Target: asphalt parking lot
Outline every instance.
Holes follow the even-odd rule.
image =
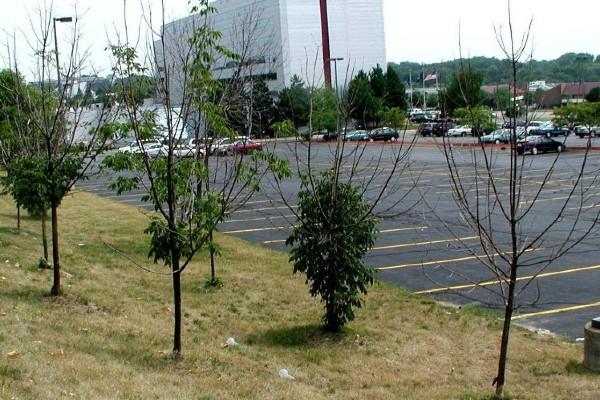
[[[412,150],[410,162],[395,172],[380,205],[381,218],[376,246],[366,257],[366,263],[376,270],[380,279],[437,300],[463,306],[470,305],[497,311],[502,303],[497,277],[479,261],[482,255],[478,234],[465,223],[457,208],[444,155],[428,138]],[[583,337],[583,324],[600,314],[600,224],[595,228],[594,223],[600,211],[600,191],[596,182],[600,164],[600,152],[593,151],[587,157],[583,183],[584,192],[578,193],[566,202],[584,156],[582,151],[563,152],[557,160],[554,154],[526,156],[523,171],[527,181],[521,203],[524,208],[533,203],[532,211],[524,222],[522,236],[527,239],[544,230],[557,214],[562,216],[539,243],[524,255],[524,261],[531,266],[524,266],[519,274],[525,278],[540,274],[530,284],[526,278],[519,282],[519,307],[513,319],[521,324],[573,338]],[[219,227],[222,232],[281,251],[289,251],[284,243],[295,220],[295,201],[299,181],[292,179],[279,191],[267,179],[263,191],[255,195]],[[390,174],[385,165],[399,144],[369,144],[357,173],[358,178],[370,181],[371,192],[366,195],[375,196]],[[140,201],[141,192],[117,196],[107,187],[109,176],[96,175],[78,185],[78,189],[85,190],[135,206],[151,208]],[[456,157],[460,172],[467,184],[472,184],[474,175],[470,149],[457,146]],[[537,262],[561,251],[561,245],[569,237],[576,237],[589,228],[590,234],[566,254],[541,269]],[[499,147],[493,154],[495,176],[499,177],[499,193],[507,190],[504,175],[509,164],[506,152]],[[313,151],[313,166],[324,170],[328,168],[332,152],[330,144],[315,144]],[[293,145],[280,143],[275,150],[280,156],[293,160]],[[504,226],[495,219],[498,242],[504,247],[507,232]],[[536,185],[544,179],[552,166],[553,171],[543,192],[537,195]],[[471,185],[466,191],[475,196],[479,193]],[[289,202],[291,209],[283,203],[282,196]],[[577,137],[568,141],[584,141]]]

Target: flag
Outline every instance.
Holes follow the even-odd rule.
[[[437,75],[435,71],[429,74],[425,77],[424,82],[426,82],[432,80],[437,80]]]

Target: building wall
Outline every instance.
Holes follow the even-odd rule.
[[[292,76],[297,75],[310,85],[322,85],[324,81],[319,0],[215,0],[211,4],[219,11],[209,19],[214,28],[222,33],[221,44],[237,53],[243,53],[246,60],[253,59],[257,62],[244,67],[244,74],[265,76],[269,88],[274,91],[280,90],[289,83]],[[328,0],[331,58],[343,57],[343,61],[337,63],[338,71],[338,81],[341,86],[361,69],[366,71],[377,65],[386,68],[385,39],[383,17],[383,0]],[[182,83],[184,79],[182,55],[186,53],[187,40],[204,21],[198,14],[171,22],[164,27],[166,66],[162,66],[171,76],[172,100],[176,105],[180,100],[184,89]],[[223,59],[216,62],[214,73],[219,80],[231,77],[236,71],[234,63]],[[158,43],[157,58],[161,64],[163,51]],[[253,45],[249,49],[240,44],[249,42]],[[159,65],[158,75],[164,74]]]

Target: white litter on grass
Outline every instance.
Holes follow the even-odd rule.
[[[19,262],[18,264],[17,262],[15,265],[16,268],[19,268],[20,266]]]
[[[5,262],[7,264],[11,261],[8,259],[6,259]]]
[[[278,372],[279,376],[284,379],[292,380],[296,380],[294,379],[296,378],[289,374],[289,373],[287,369],[280,369]]]
[[[585,338],[576,338],[575,341],[578,342],[584,342],[585,340]]]
[[[552,336],[552,334],[549,330],[545,329],[539,329],[535,331],[537,332],[536,333],[540,335],[548,336]]]
[[[85,243],[80,243],[77,245],[81,247],[85,246]]]
[[[238,344],[233,337],[231,337],[227,339],[226,344],[229,346],[234,346],[238,345]]]

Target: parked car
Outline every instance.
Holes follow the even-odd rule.
[[[247,136],[237,136],[232,138],[228,137],[220,138],[212,140],[210,144],[210,154],[223,154],[222,150],[229,147],[237,141],[244,140],[248,140]]]
[[[578,137],[583,138],[586,136],[596,137],[596,136],[600,135],[600,126],[592,126],[590,127],[582,125],[578,125],[580,126],[575,126],[573,129],[574,132]]]
[[[462,125],[464,126],[459,126],[454,128],[448,129],[447,137],[448,136],[452,136],[450,137],[459,136],[463,136],[470,135],[472,134],[472,130],[473,128],[469,125]]]
[[[254,151],[262,151],[263,146],[260,142],[256,142],[246,138],[245,139],[237,140],[230,144],[219,149],[219,155],[245,154],[250,153]]]
[[[439,122],[433,125],[433,135],[438,136],[446,136],[449,130],[450,129],[454,129],[457,125],[453,122],[443,121],[445,122]]]
[[[336,132],[327,132],[323,134],[322,139],[325,141],[336,141],[338,138],[338,133]]]
[[[395,129],[387,127],[376,129],[370,132],[369,137],[370,141],[386,141],[395,140],[399,139],[399,134]]]
[[[196,153],[196,147],[191,147],[186,143],[181,143],[173,146],[173,155],[178,158],[194,157]],[[166,156],[168,153],[168,147],[164,145],[161,151],[161,155]],[[205,154],[203,149],[198,149],[201,157]]]
[[[344,136],[344,140],[347,141],[367,141],[370,139],[369,134],[369,132],[364,130],[357,130],[348,133]]]
[[[161,155],[163,150],[163,146],[161,143],[157,141],[158,142],[144,143],[142,146],[134,148],[131,152],[131,153],[138,154],[144,153],[149,156],[151,157],[155,157]]]
[[[433,133],[434,123],[422,123],[417,130],[417,133],[423,136],[432,136]]]
[[[546,123],[548,122],[536,121],[531,121],[527,123],[526,124],[526,130],[528,134],[530,131],[539,129],[548,124]]]
[[[551,137],[560,136],[568,136],[570,133],[569,129],[562,127],[558,127],[551,124],[547,124],[535,129],[528,130],[529,135],[534,135]]]
[[[144,140],[140,141],[133,141],[128,145],[120,147],[117,151],[121,153],[141,153],[142,151],[140,145],[142,145],[146,151],[150,148],[154,149],[162,147],[162,144],[157,140]]]
[[[516,120],[514,121],[505,121],[502,127],[505,129],[510,129],[513,125],[517,127],[517,128],[522,127],[524,128],[527,125],[525,121],[520,120]]]
[[[528,152],[534,156],[540,152],[554,151],[559,153],[566,150],[566,147],[564,143],[554,140],[545,136],[528,136],[525,140],[521,141],[517,144],[517,154],[523,154]]]
[[[480,139],[482,143],[492,143],[499,144],[501,143],[508,144],[510,140],[510,134],[511,134],[509,129],[499,129],[487,135],[481,136]]]

